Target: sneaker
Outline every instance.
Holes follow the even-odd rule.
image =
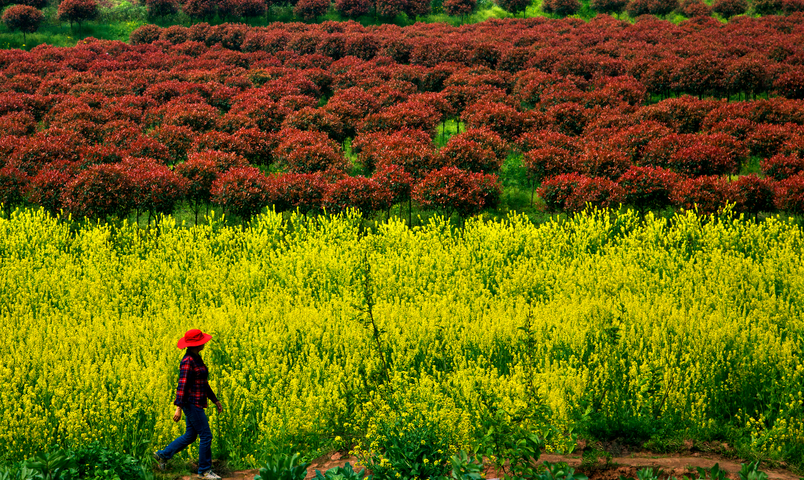
[[[201,472],[198,476],[199,479],[210,480],[218,480],[222,478],[211,470],[207,470],[207,471],[201,474]]]
[[[154,452],[153,455],[154,460],[157,462],[157,466],[160,471],[165,471],[167,467],[167,460],[161,456],[158,452]]]

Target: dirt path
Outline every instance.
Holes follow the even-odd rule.
[[[618,457],[613,457],[609,465],[601,465],[592,471],[584,472],[593,480],[618,480],[621,476],[635,478],[637,470],[646,467],[660,468],[664,475],[674,476],[679,479],[685,476],[694,478],[697,473],[696,467],[710,468],[718,463],[721,469],[727,471],[731,480],[738,480],[737,473],[741,467],[742,461],[711,457],[701,454],[694,453],[688,456],[672,455],[657,455],[641,453]],[[315,475],[315,470],[325,471],[336,466],[343,466],[347,461],[354,466],[357,462],[354,457],[341,456],[338,452],[315,460],[308,469],[307,480],[312,479]],[[582,463],[580,455],[563,456],[559,455],[543,454],[539,461],[558,462],[565,462],[576,468]],[[778,469],[761,469],[768,474],[770,480],[801,480],[801,477],[786,470]],[[222,477],[226,480],[252,480],[259,470],[234,472]],[[499,476],[495,471],[487,471],[487,478],[491,479]],[[194,480],[196,476],[183,476],[180,480]]]

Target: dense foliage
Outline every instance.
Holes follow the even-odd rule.
[[[500,191],[502,174],[523,179],[519,187],[533,192],[559,175],[581,175],[581,182],[560,183],[562,193],[576,184],[580,189],[569,203],[544,199],[548,208],[632,205],[642,210],[667,206],[718,210],[729,200],[746,213],[798,207],[779,196],[792,190],[778,183],[804,170],[804,105],[801,75],[803,14],[786,17],[742,18],[727,24],[700,18],[676,25],[647,16],[633,24],[602,15],[589,22],[537,18],[495,21],[460,27],[431,24],[365,27],[355,23],[279,24],[257,29],[240,24],[143,27],[132,33],[132,45],[89,39],[74,48],[37,47],[31,51],[0,51],[0,168],[9,169],[5,207],[29,203],[91,216],[166,212],[183,200],[197,212],[210,200],[227,206],[231,200],[209,194],[212,184],[233,168],[260,167],[250,173],[257,185],[294,185],[278,180],[285,175],[314,175],[314,189],[300,201],[293,188],[270,189],[247,208],[227,208],[246,217],[266,206],[304,205],[304,211],[322,211],[329,189],[345,190],[344,176],[391,180],[393,201],[404,201],[430,173],[449,167],[482,174]],[[143,182],[148,164],[162,172],[147,182],[173,182],[166,172],[177,172],[191,183],[170,188],[171,200],[157,206],[126,190]],[[465,214],[478,211],[463,204],[469,194],[473,205],[493,206],[477,188],[434,201],[431,194],[411,196],[422,207]],[[730,188],[729,183],[750,168],[769,180],[762,187],[773,199],[745,207],[751,188]],[[386,201],[358,201],[333,192],[331,205],[353,205],[365,211],[387,210]],[[56,173],[65,186],[45,195],[42,188],[56,183]],[[457,130],[450,138],[443,136],[447,123]],[[121,183],[99,174],[115,172]],[[265,171],[277,172],[270,182]]]

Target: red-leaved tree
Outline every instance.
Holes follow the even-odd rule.
[[[443,3],[444,12],[452,16],[457,16],[463,18],[472,13],[476,7],[477,3],[477,0],[445,0]]]
[[[489,173],[499,172],[507,153],[507,146],[504,140],[494,132],[486,128],[471,128],[464,132],[453,136],[439,152],[440,164],[474,172]]]
[[[669,158],[668,167],[682,174],[693,176],[706,175],[722,175],[728,173],[734,173],[737,168],[736,161],[722,148],[714,145],[710,145],[702,143],[697,143],[679,149]]]
[[[405,102],[388,107],[377,113],[369,115],[364,119],[359,128],[361,132],[393,131],[407,128],[428,132],[431,136],[435,136],[436,130],[436,126],[441,120],[440,116],[433,106],[419,102],[414,101],[412,102]]]
[[[773,82],[774,89],[778,95],[791,99],[804,99],[804,68],[800,67],[795,68],[791,68],[790,71],[780,74]]]
[[[581,9],[581,4],[579,0],[544,0],[542,3],[542,9],[545,13],[554,14],[560,17],[564,17],[576,14]]]
[[[326,133],[315,131],[305,131],[293,129],[283,129],[280,133],[280,139],[274,154],[280,165],[292,173],[310,173],[329,170],[344,171],[349,170],[351,166],[346,158],[342,154],[340,146],[329,138]]]
[[[214,16],[217,10],[217,3],[213,0],[186,0],[182,6],[182,12],[191,18],[191,19],[198,20],[208,19]]]
[[[404,11],[407,4],[407,0],[374,0],[374,8],[376,16],[391,19]]]
[[[187,179],[187,188],[186,197],[195,215],[195,223],[198,223],[198,215],[202,206],[208,204],[211,198],[211,188],[213,183],[221,173],[218,163],[214,159],[203,156],[196,156],[176,166],[176,173]]]
[[[584,181],[588,180],[589,177],[573,172],[571,173],[562,174],[547,178],[540,186],[537,192],[539,196],[545,203],[548,209],[552,211],[561,211],[565,209],[567,200],[574,192],[577,187]]]
[[[391,193],[391,203],[394,204],[403,202],[409,200],[411,191],[414,181],[413,177],[400,165],[385,165],[374,172],[372,179],[385,188]]]
[[[192,129],[186,126],[164,125],[160,125],[147,134],[166,147],[169,159],[168,163],[173,164],[183,161],[187,158],[187,153],[193,141],[194,134]]]
[[[344,16],[352,18],[367,14],[370,10],[373,3],[369,0],[335,0],[334,7],[337,12]]]
[[[148,212],[148,223],[153,218],[158,218],[159,214],[168,214],[172,213],[177,203],[184,198],[190,182],[182,176],[178,175],[166,166],[158,163],[152,159],[137,158],[123,159],[122,165],[126,168],[132,189],[133,203],[139,217],[140,212]]]
[[[344,127],[340,119],[335,115],[322,108],[305,107],[288,115],[283,123],[283,127],[301,130],[317,130],[325,133],[332,139],[340,143],[345,140]]]
[[[412,192],[412,199],[422,207],[436,210],[449,218],[454,212],[464,217],[478,213],[485,209],[494,207],[498,204],[502,191],[502,187],[497,176],[488,174],[468,172],[455,167],[445,167],[428,173],[414,188]]]
[[[359,176],[351,178],[347,176],[330,185],[323,199],[324,206],[331,212],[343,212],[350,208],[355,209],[367,216],[374,212],[388,210],[392,205],[392,192],[383,185],[373,179]]]
[[[79,149],[80,159],[77,164],[83,169],[93,165],[108,163],[118,163],[126,156],[125,151],[117,147],[106,145],[87,145],[89,146],[84,146]]]
[[[752,215],[756,218],[760,212],[769,212],[774,210],[775,190],[775,182],[766,178],[761,178],[753,174],[741,176],[736,180],[730,183],[728,187],[728,201],[734,204],[734,208],[736,212]]]
[[[391,193],[391,201],[388,207],[390,217],[390,207],[395,204],[399,204],[399,216],[402,217],[402,203],[408,203],[408,224],[412,225],[412,205],[411,192],[414,182],[414,177],[407,172],[401,165],[387,165],[377,169],[372,177],[376,182]]]
[[[591,0],[590,5],[592,9],[599,13],[612,14],[618,15],[622,13],[625,9],[626,5],[628,4],[628,0]]]
[[[744,0],[717,0],[713,6],[713,11],[728,19],[734,16],[744,14],[748,8],[748,3]]]
[[[533,149],[526,152],[523,157],[523,164],[527,172],[529,177],[534,184],[538,184],[546,178],[575,171],[577,171],[576,157],[572,152],[566,149],[548,145],[542,147]]]
[[[581,179],[577,185],[566,199],[564,209],[569,212],[579,212],[590,206],[602,208],[611,208],[619,206],[624,201],[624,193],[622,187],[610,179],[598,177],[586,177]]]
[[[148,24],[140,27],[131,32],[129,40],[132,45],[137,45],[153,43],[158,40],[162,30],[160,26]]]
[[[30,179],[25,192],[25,196],[30,203],[41,206],[47,211],[55,215],[61,210],[62,206],[61,196],[65,185],[70,181],[71,175],[65,171],[52,168],[44,168]]]
[[[524,13],[527,8],[531,4],[531,0],[497,0],[497,3],[500,7],[514,15],[521,13],[525,14]]]
[[[225,152],[213,150],[208,150],[201,152],[193,152],[189,154],[188,161],[192,160],[201,159],[210,160],[214,162],[219,173],[223,173],[233,168],[241,168],[250,166],[247,160],[242,156],[238,154],[230,152]]]
[[[666,15],[673,11],[678,5],[677,0],[631,0],[629,4],[626,6],[626,10],[629,15],[635,18],[642,15],[655,15],[659,16]]]
[[[83,22],[97,18],[98,14],[98,5],[97,0],[62,0],[58,7],[57,17],[60,20],[69,22],[71,28],[74,23],[80,26]]]
[[[463,118],[468,128],[487,128],[494,132],[507,141],[512,141],[523,133],[527,128],[525,114],[508,105],[494,102],[478,102],[466,108],[463,113]]]
[[[145,0],[145,3],[147,11],[147,15],[151,18],[155,18],[157,17],[163,19],[167,16],[176,14],[179,8],[179,4],[178,0]]]
[[[4,132],[6,136],[29,136],[35,132],[37,124],[36,119],[31,115],[25,112],[13,112],[0,117],[0,131]]]
[[[281,212],[296,209],[302,214],[306,214],[311,211],[319,210],[322,206],[324,197],[328,189],[328,183],[325,177],[320,173],[284,173],[269,177],[269,183],[268,204],[273,206],[277,212]]]
[[[568,150],[561,148],[548,145],[543,147],[533,149],[526,152],[523,157],[523,165],[527,173],[528,178],[531,184],[531,204],[533,204],[534,194],[538,185],[546,178],[568,173],[575,172],[577,169],[575,156]]]
[[[270,187],[268,179],[255,167],[241,167],[231,169],[219,176],[213,183],[211,189],[211,203],[221,205],[225,212],[236,215],[244,220],[248,220],[259,212],[268,204]]]
[[[712,7],[700,0],[686,0],[681,2],[679,9],[680,13],[690,18],[699,17],[711,17]]]
[[[243,18],[255,18],[265,15],[267,6],[266,2],[262,0],[236,0],[234,6],[234,12],[236,16]]]
[[[680,178],[675,172],[666,169],[655,167],[645,167],[633,166],[619,178],[618,183],[623,188],[624,198],[624,203],[633,206],[643,213],[647,210],[661,209],[671,205],[671,194]]]
[[[2,17],[2,22],[10,31],[22,31],[25,42],[27,42],[27,33],[35,33],[38,29],[44,19],[43,13],[36,8],[26,5],[13,5],[4,11]]]
[[[672,203],[677,207],[689,210],[696,209],[698,213],[705,214],[714,214],[721,210],[724,206],[728,198],[728,192],[729,186],[727,182],[723,177],[715,176],[699,176],[701,177],[687,178],[676,183],[675,189],[671,196]]]
[[[26,188],[28,181],[28,176],[22,171],[12,166],[6,166],[0,169],[0,206],[6,210],[10,210],[14,207],[21,205],[23,201]]]
[[[753,131],[749,132],[746,138],[746,144],[750,151],[751,155],[758,156],[762,158],[768,158],[777,154],[790,136],[790,132],[796,127],[793,125],[782,125],[762,123],[763,124],[756,125]]]
[[[431,13],[432,9],[431,0],[407,0],[406,5],[404,11],[411,19]],[[520,1],[525,1],[523,0],[517,0]]]
[[[253,100],[238,102],[232,106],[231,113],[244,115],[254,121],[260,130],[267,131],[279,131],[285,118],[290,112],[290,110],[269,99],[251,99]]]
[[[426,172],[433,169],[437,166],[436,157],[437,152],[428,133],[418,130],[403,129],[391,132],[363,133],[356,137],[351,145],[353,153],[357,154],[359,162],[366,173],[393,165],[401,166],[406,172],[415,178],[422,178]]]
[[[294,15],[306,21],[310,21],[325,14],[329,8],[330,4],[330,0],[298,0],[293,10]]]
[[[780,181],[777,188],[775,201],[776,207],[780,210],[795,214],[800,214],[804,213],[804,174],[799,174]]]
[[[631,166],[631,162],[628,153],[622,150],[614,143],[605,141],[601,142],[589,141],[585,147],[583,152],[577,160],[576,164],[580,172],[592,177],[602,177],[614,180],[618,178]]]
[[[782,180],[798,174],[804,172],[804,159],[795,155],[783,155],[779,154],[767,159],[762,160],[760,164],[761,171],[766,175],[777,180]]]
[[[133,192],[131,183],[125,167],[119,164],[104,164],[92,166],[80,173],[66,184],[62,193],[62,204],[65,210],[75,217],[106,218],[112,216],[122,218],[126,217],[133,207]]]

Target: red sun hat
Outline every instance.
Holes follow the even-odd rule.
[[[203,333],[200,329],[191,329],[186,332],[184,336],[178,340],[177,347],[181,349],[203,345],[213,338],[211,335]]]

